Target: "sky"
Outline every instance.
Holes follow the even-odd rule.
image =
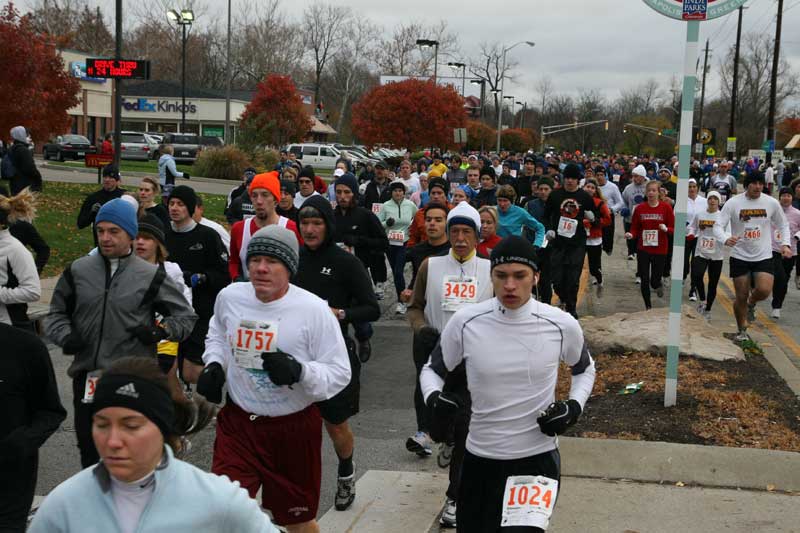
[[[656,79],[667,92],[670,77],[682,73],[686,23],[668,18],[651,9],[641,0],[499,0],[492,2],[473,0],[406,0],[402,2],[366,0],[332,0],[334,4],[349,6],[357,13],[387,28],[411,20],[447,20],[450,28],[459,32],[462,59],[477,57],[480,42],[499,42],[509,46],[520,41],[535,41],[533,49],[521,44],[507,55],[518,62],[515,79],[506,81],[505,92],[535,107],[538,100],[535,85],[544,73],[551,77],[556,93],[577,94],[579,90],[598,90],[610,100],[618,96],[620,90],[638,85],[650,78]],[[736,38],[737,13],[733,12],[721,18],[701,23],[701,48],[710,38],[709,64],[712,68],[707,81],[707,98],[712,99],[719,95],[719,64]],[[781,56],[787,59],[795,70],[800,72],[800,39],[795,31],[800,25],[800,0],[784,0]],[[774,35],[778,0],[748,0],[745,4],[742,32]],[[282,0],[281,9],[291,17],[300,18],[303,9],[313,0]],[[222,0],[205,0],[209,18],[224,20],[227,3]],[[265,5],[255,0],[233,0],[234,19],[255,5]],[[109,17],[114,13],[114,0],[95,0]],[[450,68],[441,66],[448,58],[440,58],[439,75],[451,74]],[[491,13],[486,7],[498,8],[499,12]],[[180,0],[175,0],[175,8],[183,7]]]

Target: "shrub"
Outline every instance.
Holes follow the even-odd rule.
[[[193,171],[199,176],[210,178],[232,180],[241,180],[244,169],[251,166],[250,159],[246,153],[235,146],[229,145],[221,147],[204,149],[200,152],[194,164]]]
[[[274,169],[279,159],[279,152],[275,149],[260,147],[258,147],[248,152],[249,157],[253,165],[258,172],[266,172]]]

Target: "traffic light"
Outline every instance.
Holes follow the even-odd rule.
[[[604,130],[607,131],[609,130],[609,123],[610,122],[606,121],[604,123]]]
[[[662,131],[660,128],[657,133],[658,136],[662,136]]]
[[[623,129],[623,133],[627,133],[627,127],[624,126]]]

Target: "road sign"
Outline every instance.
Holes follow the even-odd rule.
[[[457,144],[465,144],[467,141],[467,132],[466,128],[454,128],[454,142]]]
[[[713,147],[709,147],[706,151],[706,155],[712,157],[716,155],[716,152],[714,148]]]
[[[768,152],[774,152],[775,146],[775,141],[773,140],[765,140],[762,144],[761,149]]]
[[[95,154],[87,153],[85,156],[85,166],[91,168],[101,168],[113,162],[113,155],[107,154]]]
[[[735,137],[728,137],[727,140],[727,144],[726,151],[731,153],[736,152],[736,142],[737,138]]]
[[[674,129],[663,129],[661,130],[663,135],[676,135],[677,133],[678,132]]]
[[[688,21],[692,20],[701,21],[711,20],[725,15],[736,9],[745,3],[746,0],[642,0],[651,8],[666,16],[674,19]],[[699,15],[704,12],[704,16]]]
[[[696,143],[694,146],[694,152],[701,153],[703,152],[703,144],[701,143]]]

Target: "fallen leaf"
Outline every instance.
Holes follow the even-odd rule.
[[[770,492],[774,491],[776,488],[777,487],[773,484],[769,484],[766,486],[766,490]]]
[[[761,346],[764,347],[772,347],[775,345],[771,343],[762,343]]]
[[[680,481],[675,484],[678,487],[683,487],[686,485],[682,482]]]

